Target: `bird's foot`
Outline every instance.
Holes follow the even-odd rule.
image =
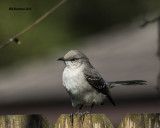
[[[86,115],[91,113],[88,111],[84,112],[83,111],[83,115]]]
[[[82,113],[78,111],[73,114],[77,115],[82,115]]]

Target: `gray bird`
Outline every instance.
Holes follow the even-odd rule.
[[[79,110],[81,110],[83,106],[84,105],[91,106],[90,113],[92,109],[94,105],[94,104],[101,105],[103,104],[105,99],[108,97],[108,98],[113,105],[116,106],[115,102],[113,100],[110,92],[109,89],[116,86],[123,85],[141,85],[145,84],[146,81],[140,80],[123,81],[109,82],[105,81],[101,76],[91,64],[88,58],[83,53],[78,50],[72,50],[67,53],[66,53],[64,57],[61,57],[56,60],[63,61],[64,61],[65,65],[65,67],[63,73],[63,78],[62,76],[63,81],[63,85],[69,94],[72,104],[73,107],[80,105]]]

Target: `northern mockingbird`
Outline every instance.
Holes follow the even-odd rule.
[[[110,92],[109,89],[115,86],[122,85],[141,85],[145,84],[146,81],[140,80],[123,81],[109,82],[105,81],[101,76],[91,64],[88,58],[81,52],[77,50],[72,50],[67,53],[66,53],[64,57],[61,57],[56,60],[63,61],[64,61],[65,65],[65,67],[63,73],[63,84],[65,88],[69,94],[72,104],[73,107],[80,105],[79,111],[80,110],[81,110],[84,104],[85,105],[91,106],[91,108],[90,113],[92,109],[94,105],[94,104],[101,105],[103,104],[105,99],[108,97],[108,98],[113,105],[116,106],[115,102],[113,100]]]

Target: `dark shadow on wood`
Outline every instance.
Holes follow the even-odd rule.
[[[4,116],[0,116],[0,128],[50,128],[50,126],[48,122],[44,116],[40,115],[6,115]]]

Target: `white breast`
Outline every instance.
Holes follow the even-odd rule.
[[[84,76],[83,69],[85,68],[81,67],[74,69],[76,68],[71,69],[73,68],[68,68],[66,67],[63,72],[63,84],[66,89],[70,94],[71,95],[72,105],[75,106],[79,104],[91,105],[93,102],[97,104],[98,104],[102,103],[106,96],[102,95],[104,94],[99,93],[94,89],[92,87],[86,80]]]
[[[91,89],[91,88],[86,81],[83,73],[83,68],[75,68],[77,69],[67,68],[67,66],[64,70],[63,75],[63,84],[64,86],[67,90],[68,91],[73,93],[74,94],[82,92],[83,90],[89,88],[87,89]]]

